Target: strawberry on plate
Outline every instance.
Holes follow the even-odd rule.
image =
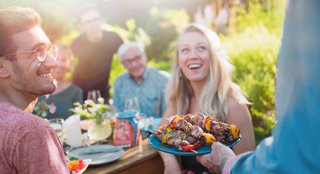
[[[82,174],[86,169],[91,161],[91,159],[88,159],[84,160],[81,159],[77,160],[72,160],[68,162],[67,161],[68,168],[70,172],[70,173],[75,174]]]

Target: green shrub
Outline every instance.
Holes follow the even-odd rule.
[[[286,0],[279,0],[275,1],[271,0],[265,0],[263,1],[267,1],[267,6],[263,7],[260,0],[250,0],[249,3],[249,7],[248,11],[240,7],[236,7],[237,16],[235,21],[236,23],[236,29],[237,33],[241,33],[243,32],[248,28],[254,27],[258,24],[265,26],[269,32],[275,33],[278,35],[280,35],[282,27],[283,17],[285,12]]]
[[[171,61],[172,59],[168,60],[152,60],[148,61],[148,65],[151,67],[165,71],[169,73],[171,72]]]
[[[271,134],[271,131],[274,125],[274,121],[275,111],[274,107],[275,101],[275,87],[276,65],[276,60],[280,43],[279,37],[269,32],[263,25],[259,25],[259,26],[248,28],[243,33],[224,38],[222,42],[234,66],[233,79],[241,88],[247,97],[252,103],[250,110],[252,115],[256,138],[258,143],[263,138]]]

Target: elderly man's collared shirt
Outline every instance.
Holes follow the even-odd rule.
[[[137,97],[139,102],[140,112],[145,114],[148,116],[158,117],[162,117],[163,114],[166,108],[165,92],[166,88],[169,78],[169,74],[163,71],[158,70],[148,67],[145,72],[143,76],[143,80],[139,84],[135,82],[132,78],[129,73],[125,73],[119,76],[116,80],[114,86],[114,90],[113,99],[114,105],[120,112],[124,111],[125,101],[131,98]]]

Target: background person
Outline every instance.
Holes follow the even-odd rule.
[[[165,90],[169,79],[169,74],[163,71],[152,68],[147,66],[147,56],[144,51],[144,47],[140,44],[135,42],[126,42],[119,47],[118,54],[122,65],[129,71],[116,78],[114,85],[114,98],[113,96],[114,105],[118,111],[124,111],[125,104],[126,100],[132,98],[137,97],[139,104],[140,113],[150,116],[161,118],[166,108]]]
[[[40,25],[40,16],[33,9],[18,7],[10,7],[0,10],[0,128],[0,169],[1,173],[35,173],[58,174],[69,174],[64,154],[58,139],[54,131],[46,121],[31,113],[36,102],[38,96],[51,93],[55,90],[55,86],[53,82],[52,71],[57,65],[56,58],[56,51],[50,42]]]
[[[47,119],[61,118],[65,119],[74,113],[68,111],[72,108],[74,108],[74,103],[77,102],[83,103],[83,96],[81,88],[76,85],[69,82],[66,78],[67,73],[70,73],[73,61],[73,55],[69,47],[57,44],[58,51],[58,55],[57,59],[58,65],[53,71],[53,76],[56,81],[56,89],[51,95],[43,96],[39,97],[38,102],[44,101],[48,104],[53,103],[56,109],[54,113],[48,112]]]
[[[173,63],[172,72],[172,77],[168,87],[168,100],[169,98],[168,108],[160,124],[161,125],[166,124],[169,117],[173,115],[190,113],[195,114],[200,112],[210,116],[215,116],[219,121],[237,125],[241,132],[242,138],[240,142],[233,147],[234,152],[238,154],[255,149],[255,141],[251,116],[247,107],[248,101],[243,95],[238,85],[232,82],[231,75],[232,66],[228,61],[228,57],[222,47],[219,39],[216,33],[205,27],[193,24],[188,26],[180,36],[177,43],[176,56]],[[181,159],[181,164],[185,170],[197,173],[209,172],[206,168],[196,161],[195,157],[183,156]],[[173,155],[162,152],[159,153],[163,159],[165,167],[165,173],[182,173],[178,161]]]
[[[255,173],[263,174],[276,173],[290,174],[299,173],[320,173],[319,156],[320,152],[318,134],[320,131],[319,122],[320,124],[320,87],[320,61],[319,56],[320,52],[319,48],[320,40],[320,22],[319,18],[320,14],[320,2],[317,0],[308,0],[304,1],[294,0],[290,0],[288,3],[283,33],[282,44],[279,54],[278,61],[278,71],[276,87],[276,106],[278,118],[279,118],[271,137],[267,138],[260,143],[256,151],[236,156],[226,147],[218,143],[213,143],[212,148],[212,153],[207,155],[199,156],[197,160],[210,169],[219,169],[221,171],[224,165],[224,173],[248,173],[246,174]]]
[[[109,79],[113,57],[116,52],[118,48],[123,42],[119,35],[114,32],[102,30],[102,20],[96,8],[89,5],[80,10],[78,17],[79,26],[81,30],[81,35],[79,36],[72,42],[71,47],[74,54],[78,59],[78,63],[75,69],[73,80],[73,83],[79,86],[83,91],[83,95],[84,99],[87,99],[89,91],[95,90],[99,90],[101,95],[105,100],[108,105],[110,99],[109,90],[110,86],[109,83]]]

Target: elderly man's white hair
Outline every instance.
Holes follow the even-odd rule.
[[[134,42],[127,42],[123,43],[119,48],[118,51],[118,56],[120,60],[122,60],[125,53],[131,48],[137,48],[140,52],[142,55],[144,52],[144,45],[142,43]]]

